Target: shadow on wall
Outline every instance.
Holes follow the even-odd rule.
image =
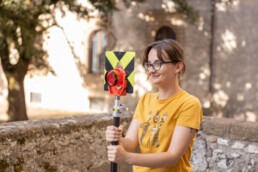
[[[214,76],[215,74],[213,85],[214,91],[213,95],[214,109],[213,115],[220,117],[228,117],[240,120],[249,121],[258,121],[258,107],[257,103],[258,97],[258,77],[257,73],[258,73],[256,57],[257,51],[257,34],[255,30],[257,30],[258,26],[254,25],[252,15],[253,17],[256,8],[245,2],[238,2],[226,5],[222,3],[218,3],[217,8],[217,23],[216,32],[218,36],[215,36],[215,59]],[[246,21],[243,26],[242,21]],[[237,17],[240,20],[236,20]]]
[[[216,3],[214,46],[212,71],[211,73],[208,61],[200,67],[195,66],[196,69],[190,69],[192,70],[201,70],[198,72],[196,71],[197,81],[196,85],[198,85],[201,89],[205,91],[205,84],[211,84],[212,88],[212,99],[211,103],[208,96],[204,95],[201,98],[204,108],[209,110],[210,114],[217,117],[227,117],[247,121],[258,121],[258,107],[257,103],[258,97],[258,70],[257,68],[258,62],[256,61],[257,57],[257,32],[258,26],[254,21],[254,17],[257,13],[257,1],[222,1]],[[206,30],[207,34],[205,35],[205,27],[203,31],[203,26],[207,27],[208,23],[204,23],[209,19],[201,19],[205,16],[201,16],[198,27],[199,31],[204,32],[204,36],[208,35],[210,31]],[[208,81],[211,76],[213,78],[211,83]],[[201,54],[202,57],[206,55]],[[195,51],[202,53],[198,50]]]

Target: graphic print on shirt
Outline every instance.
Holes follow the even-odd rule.
[[[158,128],[154,135],[154,136],[153,140],[152,145],[156,147],[159,147],[159,133],[161,128],[164,123],[167,116],[168,115],[164,114],[161,119],[162,120],[158,123],[158,127],[156,128]]]
[[[153,121],[155,125],[153,127],[151,130],[150,136],[147,142],[147,146],[150,147],[151,145],[150,140],[151,142],[151,137],[154,136],[157,126],[157,124],[159,120],[160,116],[159,118],[159,112],[158,110],[156,114],[153,118]]]
[[[142,143],[142,141],[146,134],[150,125],[152,111],[150,111],[148,117],[148,121],[141,124],[140,123],[140,128],[143,128],[142,134],[140,138],[140,142]]]
[[[154,136],[157,126],[157,124],[159,120],[160,116],[159,118],[159,112],[158,110],[156,114],[153,118],[153,121],[155,125],[152,127],[151,131],[150,136],[147,142],[147,146],[150,147],[151,145],[150,140],[151,142],[151,137]]]
[[[152,118],[151,117],[152,111],[149,112],[148,121],[141,124],[140,123],[140,128],[143,128],[142,134],[140,138],[140,142],[142,143],[147,132],[149,128],[151,123],[151,119],[153,120],[154,125],[151,129],[149,137],[147,141],[147,146],[150,147],[152,146],[159,147],[159,133],[161,128],[164,123],[167,116],[165,113],[162,117],[159,115],[159,111],[157,111],[156,115]]]

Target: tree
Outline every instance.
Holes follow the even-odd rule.
[[[86,16],[90,17],[90,10],[74,1],[68,0],[0,0],[0,54],[2,66],[8,83],[8,115],[11,121],[24,120],[28,120],[26,109],[24,93],[24,79],[26,74],[31,66],[38,69],[46,69],[51,72],[51,69],[47,61],[47,52],[42,49],[43,40],[42,35],[47,29],[55,24],[53,18],[55,9],[58,9],[64,12],[64,8],[67,8],[71,11],[77,12],[79,16]],[[115,1],[105,0],[91,0],[90,2],[96,9],[100,11],[102,16],[107,16],[108,13],[115,9]],[[47,21],[47,25],[43,23]]]
[[[8,84],[8,115],[10,121],[27,120],[26,106],[24,92],[24,79],[29,69],[33,68],[40,69],[45,69],[49,72],[53,72],[47,61],[47,52],[42,48],[43,42],[43,35],[47,30],[49,28],[55,25],[54,13],[56,9],[65,13],[64,9],[68,9],[73,12],[77,13],[79,17],[86,17],[90,18],[92,10],[98,10],[101,18],[106,21],[114,10],[118,10],[116,6],[116,0],[87,0],[94,8],[89,8],[82,5],[74,0],[0,0],[0,59]],[[190,7],[188,5],[186,0],[173,0],[178,6],[178,11],[186,14],[187,18],[191,21],[196,19],[197,13]],[[127,6],[133,1],[142,2],[145,0],[122,0]]]

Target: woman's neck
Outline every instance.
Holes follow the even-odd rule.
[[[176,84],[168,85],[161,87],[159,87],[159,92],[158,99],[165,99],[177,94],[178,93],[183,90],[182,89],[176,82]]]

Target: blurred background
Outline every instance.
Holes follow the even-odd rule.
[[[127,105],[129,111],[134,111],[140,97],[147,92],[158,91],[147,79],[147,75],[141,64],[141,58],[145,46],[154,41],[170,38],[178,41],[183,47],[186,66],[186,72],[180,83],[185,90],[199,98],[203,106],[204,114],[208,116],[225,117],[246,121],[258,121],[258,55],[258,26],[257,22],[258,10],[258,0],[206,0],[148,0],[84,1],[48,0],[44,1],[38,0],[5,0],[0,2],[0,120],[5,121],[9,120],[13,121],[20,120],[48,118],[63,116],[80,115],[90,113],[100,113],[111,112],[114,101],[114,96],[110,96],[108,92],[104,92],[104,61],[105,51],[136,51],[134,93],[121,98],[121,102]]]

